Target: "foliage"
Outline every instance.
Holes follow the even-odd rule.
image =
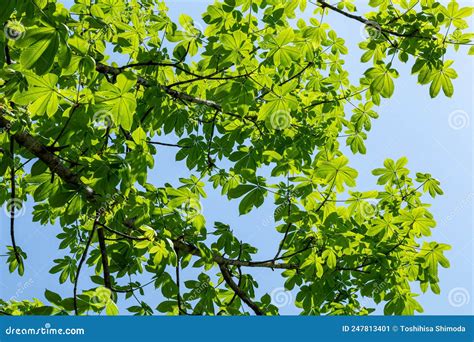
[[[166,3],[156,0],[76,0],[70,10],[55,0],[8,1],[0,9],[0,19],[7,24],[0,34],[1,177],[0,202],[9,204],[14,215],[17,202],[34,201],[33,221],[46,225],[59,221],[63,231],[56,236],[64,257],[52,261],[51,273],[57,274],[60,283],[74,283],[74,293],[66,299],[46,289],[46,305],[38,301],[0,302],[2,312],[10,314],[55,314],[118,313],[117,300],[134,296],[139,302],[127,310],[136,315],[165,314],[240,315],[250,308],[257,314],[279,314],[268,293],[259,298],[254,294],[259,281],[248,273],[250,266],[280,270],[285,288],[296,292],[295,304],[303,314],[367,314],[374,311],[359,302],[363,296],[385,305],[385,314],[411,314],[422,311],[413,283],[419,283],[421,291],[439,293],[438,267],[450,266],[443,254],[450,246],[428,240],[435,223],[424,194],[434,197],[442,193],[439,182],[426,172],[410,176],[406,158],[385,161],[384,166],[373,171],[378,186],[366,192],[355,191],[357,173],[343,151],[366,154],[364,142],[377,116],[376,107],[395,93],[398,65],[406,63],[432,97],[454,95],[455,61],[445,59],[446,52],[470,45],[472,34],[465,31],[473,8],[462,8],[455,0],[445,4],[434,1],[369,1],[373,11],[359,17],[353,1],[343,1],[334,6],[322,1],[290,0],[223,0],[210,5],[200,19],[181,14],[177,23],[170,20]],[[239,228],[205,220],[201,204],[208,183],[226,199],[239,201],[239,215],[245,215],[271,200],[275,204],[275,227],[282,237],[276,257],[267,261],[256,260],[257,248],[238,239]],[[356,27],[363,25],[368,33],[359,44],[366,70],[362,75],[351,74],[343,66],[350,49],[329,22],[338,14]],[[184,161],[190,174],[178,184],[150,184],[150,173],[164,148],[177,148],[176,159]],[[12,241],[8,249],[10,271],[22,274],[27,252],[20,249],[14,239],[14,220],[10,220]],[[138,298],[150,285],[160,290],[163,300],[156,308]],[[91,279],[98,287],[81,291],[80,273],[86,266],[95,270]],[[179,274],[190,267],[200,272],[196,279],[180,283]],[[148,275],[149,284],[133,280],[138,275]],[[120,65],[110,61],[113,56],[130,62]],[[160,136],[177,140],[173,144],[160,141]],[[309,20],[300,19],[305,11]]]

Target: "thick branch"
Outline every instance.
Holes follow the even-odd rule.
[[[26,132],[18,132],[11,136],[22,146],[45,163],[51,171],[56,174],[66,183],[79,191],[84,191],[87,199],[91,204],[97,203],[96,194],[93,189],[87,187],[81,181],[79,176],[63,165],[59,158],[51,152],[46,147],[30,134]],[[259,267],[277,269],[298,269],[299,265],[295,264],[281,263],[275,263],[274,261],[256,262],[235,260],[224,258],[216,254],[213,259],[217,264],[250,267]],[[201,257],[201,253],[197,247],[179,241],[175,241],[175,245],[179,248],[181,252]],[[3,116],[3,113],[0,113],[0,127],[8,130],[11,126],[10,121]],[[123,237],[140,240],[140,238],[132,237],[116,231],[111,231]],[[111,230],[108,226],[106,229]]]
[[[248,296],[234,281],[230,272],[227,266],[220,264],[219,267],[224,279],[229,286],[239,297],[242,301],[246,304],[254,311],[256,315],[265,315],[265,312],[260,309]]]
[[[20,131],[12,135],[17,143],[25,148],[34,155],[45,163],[51,171],[51,172],[56,174],[66,183],[78,191],[84,192],[88,200],[92,202],[96,202],[95,192],[91,188],[86,186],[80,179],[80,177],[65,166],[63,164],[59,158],[29,133]],[[0,112],[0,128],[8,130],[11,126],[10,121],[4,117],[3,112]]]

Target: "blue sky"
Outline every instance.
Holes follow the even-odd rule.
[[[472,314],[472,300],[473,266],[472,231],[473,213],[472,160],[473,58],[466,55],[465,48],[460,53],[448,55],[456,61],[454,66],[460,76],[454,81],[455,95],[449,99],[441,95],[435,99],[430,98],[427,87],[418,85],[415,77],[410,75],[410,67],[395,60],[394,66],[400,72],[393,97],[376,109],[381,117],[373,122],[373,127],[367,138],[367,155],[355,155],[346,151],[352,166],[359,171],[358,188],[362,191],[374,188],[377,178],[371,175],[371,170],[381,166],[386,158],[397,159],[405,155],[409,160],[408,168],[413,172],[428,172],[441,181],[445,195],[429,201],[434,204],[431,209],[438,223],[431,239],[450,244],[453,250],[446,252],[452,268],[440,270],[441,295],[425,294],[418,298],[425,310],[425,314],[444,314],[453,315]],[[42,226],[31,222],[32,203],[27,203],[25,214],[17,219],[17,242],[28,254],[25,274],[22,278],[8,272],[8,265],[0,263],[0,297],[4,299],[15,297],[19,299],[36,297],[42,299],[45,287],[66,296],[72,296],[72,284],[58,285],[58,275],[48,274],[53,259],[61,256],[55,236],[61,231],[59,226]],[[272,222],[274,208],[270,197],[263,206],[242,217],[238,215],[238,201],[224,201],[218,192],[207,186],[208,198],[203,201],[203,210],[210,229],[214,220],[230,224],[238,238],[259,248],[258,259],[271,258],[275,253],[281,236],[275,232]],[[356,81],[369,66],[359,62],[362,53],[356,45],[361,39],[361,24],[332,13],[324,19],[346,40],[350,52],[346,59],[346,67]],[[169,182],[176,185],[179,177],[189,177],[190,173],[182,162],[175,162],[176,149],[160,148],[157,157],[156,168],[150,172],[150,182],[160,185]],[[197,19],[211,1],[176,0],[167,2],[172,17],[177,18],[180,13],[185,13]],[[259,283],[259,294],[270,292],[278,293],[284,282],[278,272],[265,269],[251,272]],[[161,298],[152,287],[147,287],[146,300],[155,308]],[[8,245],[9,238],[6,226],[7,218],[2,210],[0,237]],[[285,305],[279,310],[286,315],[300,312],[291,305]],[[80,283],[82,288],[93,287],[83,272]],[[294,293],[284,293],[281,298],[285,301],[295,297]],[[357,4],[361,14],[367,11],[360,0]],[[307,19],[311,14],[311,4],[304,15]],[[185,271],[182,278],[192,277],[192,273]],[[121,313],[126,314],[125,305],[121,305]],[[71,0],[62,1],[69,6]],[[176,141],[169,137],[169,142]],[[415,284],[414,289],[420,292]],[[119,62],[124,60],[116,57]]]

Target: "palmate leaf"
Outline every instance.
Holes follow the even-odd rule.
[[[350,162],[344,155],[329,162],[323,162],[318,166],[316,171],[317,175],[325,179],[328,184],[334,184],[338,192],[342,192],[344,189],[344,184],[350,187],[355,186],[355,181],[359,173],[354,169],[346,165]]]
[[[397,289],[397,292],[390,294],[390,299],[387,303],[384,308],[384,314],[389,315],[412,315],[416,312],[423,312],[423,309],[419,303],[419,302],[414,299],[417,295],[413,294],[406,290],[402,289]]]
[[[58,80],[58,76],[54,74],[48,74],[43,76],[39,76],[33,73],[26,73],[26,76],[29,86],[27,90],[23,92],[15,94],[13,101],[20,105],[29,105],[30,109],[34,115],[40,116],[46,113],[50,117],[54,115],[58,109],[59,103],[59,95],[60,93],[57,87]]]
[[[97,92],[97,101],[101,107],[98,108],[109,110],[112,116],[115,124],[122,126],[125,130],[130,130],[133,124],[133,119],[136,107],[136,97],[129,91],[136,85],[136,78],[128,74],[122,74],[117,77],[117,82],[114,86],[108,83],[104,83],[101,91]]]
[[[242,184],[244,185],[239,185],[229,191],[228,196],[230,198],[238,198],[245,195],[242,199],[239,205],[239,211],[240,215],[244,215],[251,211],[252,207],[258,208],[263,204],[266,192],[267,192],[264,188],[257,185],[251,184]]]
[[[385,241],[390,236],[397,232],[397,227],[395,224],[393,217],[390,213],[386,213],[382,218],[375,218],[372,222],[368,229],[366,234],[369,236],[376,236],[383,232],[381,241]]]
[[[417,176],[416,180],[424,185],[423,186],[423,191],[427,192],[431,195],[430,196],[434,198],[438,195],[442,195],[444,193],[443,192],[440,186],[440,181],[436,179],[432,178],[431,174],[416,173],[416,177]]]
[[[281,31],[276,37],[270,36],[266,36],[264,46],[270,48],[269,56],[273,59],[274,64],[278,65],[287,66],[300,57],[300,53],[297,48],[289,45],[293,43],[294,37],[294,32],[292,28],[288,28]]]
[[[30,69],[35,68],[35,70],[38,75],[42,75],[49,71],[51,68],[59,48],[59,34],[54,27],[41,27],[28,30],[27,31],[25,36],[16,43],[21,47],[24,48],[20,58],[20,62],[25,69]]]
[[[438,273],[438,264],[447,269],[450,265],[449,261],[444,255],[444,251],[450,250],[452,248],[446,244],[439,244],[435,242],[424,242],[422,247],[418,255],[423,261],[422,267],[429,271],[431,277],[436,278]]]
[[[111,300],[109,300],[106,305],[106,314],[109,316],[115,316],[119,314],[119,310],[116,304]]]
[[[455,70],[449,67],[452,65],[453,61],[446,61],[442,68],[442,69],[432,73],[431,76],[432,81],[430,87],[430,95],[432,98],[436,97],[439,93],[442,88],[444,93],[448,97],[452,97],[454,92],[454,88],[453,84],[451,80],[457,78],[457,74]]]
[[[228,61],[236,64],[240,64],[242,60],[251,50],[252,46],[246,38],[247,36],[241,31],[235,31],[231,34],[225,34],[221,36],[221,41],[223,45],[224,49],[230,52],[230,55],[223,61]]]
[[[407,175],[409,171],[405,166],[408,162],[407,157],[401,157],[396,163],[391,159],[385,159],[384,164],[385,168],[378,168],[373,170],[372,173],[374,175],[379,176],[377,183],[381,185],[387,184],[393,184],[398,183],[401,178]]]
[[[323,264],[323,258],[319,256],[314,253],[312,253],[305,261],[301,266],[301,267],[309,277],[314,277],[315,275],[318,279],[322,277],[324,273]],[[330,263],[334,266],[335,260],[334,262],[334,257],[332,254],[331,256],[327,253],[326,255],[327,259],[331,259]]]
[[[401,209],[399,216],[394,220],[394,223],[400,223],[404,226],[411,230],[418,236],[422,235],[427,236],[431,235],[431,228],[435,227],[436,223],[426,209],[421,207],[419,207],[410,211]]]
[[[371,79],[370,89],[372,93],[377,94],[381,94],[383,98],[388,98],[392,96],[394,91],[394,83],[393,78],[399,77],[397,71],[384,64],[380,63],[366,71],[366,76]]]

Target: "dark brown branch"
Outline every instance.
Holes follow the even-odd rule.
[[[364,18],[365,17],[355,15],[344,11],[340,9],[336,6],[330,4],[325,1],[321,0],[316,0],[320,7],[324,9],[327,8],[340,14],[344,16],[362,23],[367,26],[373,27],[375,29],[388,34],[399,37],[410,38],[415,38],[427,40],[437,40],[437,38],[430,36],[423,36],[417,35],[418,30],[416,28],[413,32],[407,33],[403,33],[397,32],[387,28],[381,27],[380,23]]]
[[[87,200],[92,204],[98,204],[98,200],[94,190],[84,185],[77,174],[73,172],[62,164],[59,158],[52,153],[42,144],[30,134],[26,132],[16,132],[13,136],[18,143],[45,163],[52,172],[56,174],[66,183],[79,191],[84,192]],[[294,264],[267,262],[255,262],[227,259],[220,256],[216,255],[213,260],[218,264],[248,267],[264,267],[276,269],[298,269],[300,265]],[[201,258],[201,253],[197,247],[176,240],[174,245],[178,245],[181,252],[192,254]],[[3,116],[4,112],[0,112],[0,128],[10,129],[11,125],[10,121]],[[136,240],[146,239],[144,238],[136,238],[114,230],[108,227],[101,225],[103,228],[123,237]]]
[[[152,279],[152,280],[148,282],[143,285],[135,287],[132,287],[129,283],[129,289],[119,289],[115,287],[114,286],[112,290],[113,292],[122,293],[128,293],[133,292],[137,290],[143,289],[145,287],[156,281],[156,279]]]
[[[53,173],[57,174],[63,181],[78,191],[82,192],[91,203],[97,203],[96,193],[91,188],[86,186],[80,179],[80,177],[64,165],[58,157],[48,150],[48,148],[27,132],[21,132],[21,131],[12,135],[16,142],[45,163]],[[0,111],[0,127],[8,130],[11,126],[10,121],[4,117],[4,113]]]
[[[262,135],[264,135],[260,128],[256,123],[256,119],[246,118],[234,113],[224,112],[221,105],[213,101],[203,99],[190,95],[186,93],[175,90],[163,85],[158,85],[165,93],[174,98],[180,100],[196,104],[205,106],[218,111],[224,114],[232,116],[244,121],[248,120],[253,123]],[[107,75],[108,74],[116,76],[122,72],[121,68],[117,68],[110,66],[105,65],[101,63],[97,63],[96,70],[100,73]],[[145,86],[152,86],[145,78],[139,76],[137,82],[139,84]]]
[[[8,39],[5,43],[4,51],[6,63],[7,65],[11,65],[12,63],[11,57],[10,55],[10,51],[8,43]]]
[[[102,223],[98,222],[98,225],[112,233],[120,236],[127,239],[139,241],[149,240],[148,238],[144,237],[136,237],[128,235],[119,231],[113,229]]]
[[[242,279],[242,274],[241,267],[239,266],[237,267],[239,275],[238,276],[238,281],[237,285],[240,289],[241,285]],[[242,252],[242,241],[240,241],[239,246],[239,254],[237,258],[237,260],[240,260]],[[235,300],[237,296],[237,293],[234,292],[234,295],[226,306],[230,306]]]
[[[256,305],[242,289],[235,283],[229,270],[226,265],[223,265],[219,264],[219,267],[223,277],[226,282],[229,286],[239,297],[242,301],[246,304],[254,311],[256,315],[265,315],[265,312]]]
[[[176,280],[177,290],[177,299],[178,311],[178,315],[187,315],[186,311],[182,306],[182,302],[180,286],[180,261],[179,250],[175,248],[175,252],[177,257],[177,261],[175,269]]]
[[[214,76],[220,73],[224,71],[223,70],[219,70],[209,75],[206,75],[198,76],[192,79],[185,80],[174,83],[166,86],[170,88],[189,83],[191,83],[203,80],[230,80],[245,77],[247,77],[255,71],[255,70],[249,73],[244,74],[240,75],[226,76],[216,77]]]
[[[277,269],[298,269],[299,265],[295,264],[281,263],[276,263],[272,260],[264,261],[244,261],[225,258],[219,255],[213,255],[213,261],[220,265],[232,266],[251,267],[259,267]],[[185,243],[180,240],[173,240],[174,247],[187,254],[191,254],[198,257],[202,257],[201,253],[198,248],[192,245]]]
[[[304,109],[309,109],[322,104],[330,103],[348,99],[352,97],[362,93],[368,90],[370,88],[368,87],[354,93],[348,93],[350,94],[344,96],[338,97],[332,99],[328,99],[316,101],[306,106]]]
[[[189,146],[185,146],[178,144],[167,143],[152,141],[147,141],[148,144],[164,146],[172,147],[185,148],[192,148]]]
[[[288,79],[280,83],[280,86],[282,86],[287,83],[300,76],[309,68],[315,64],[313,62],[309,62],[308,64],[297,73]]]
[[[83,264],[85,261],[87,256],[88,250],[92,241],[93,237],[97,227],[98,219],[97,217],[94,222],[93,227],[90,233],[86,243],[85,248],[81,256],[77,269],[74,281],[73,298],[74,310],[76,315],[78,315],[77,298],[77,290],[79,277]]]
[[[97,233],[98,237],[101,256],[103,270],[104,286],[109,289],[112,290],[111,280],[107,253],[106,244],[104,236],[104,230],[102,226],[100,226],[102,227],[97,229]]]
[[[18,251],[18,246],[17,248],[15,237],[15,219],[16,193],[15,170],[14,160],[15,156],[14,146],[15,142],[13,136],[10,136],[10,153],[11,161],[10,170],[11,192],[10,215],[10,234],[13,251],[16,260],[18,264],[18,268],[20,269],[22,260]]]

